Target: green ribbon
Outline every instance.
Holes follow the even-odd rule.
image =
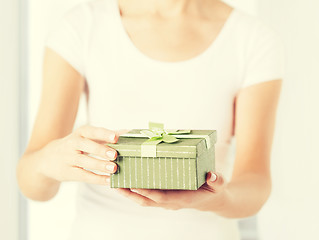
[[[173,143],[179,141],[179,139],[171,135],[188,134],[192,131],[190,130],[164,130],[164,126],[163,124],[150,122],[149,125],[149,130],[144,130],[140,131],[140,133],[150,138],[146,141],[148,142],[156,142],[157,144],[163,141],[163,142],[168,143]]]
[[[159,123],[149,122],[149,129],[147,130],[142,130],[141,129],[140,134],[133,134],[127,133],[120,136],[127,137],[148,137],[149,139],[142,143],[141,148],[141,156],[144,157],[156,157],[156,145],[162,142],[169,143],[173,143],[179,141],[178,137],[179,138],[205,138],[206,142],[206,145],[209,150],[210,146],[210,139],[208,135],[186,135],[191,133],[191,130],[165,130],[164,128],[164,124]]]

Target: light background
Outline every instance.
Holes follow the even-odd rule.
[[[297,1],[277,0],[233,0],[228,2],[239,7],[252,14],[256,14],[275,29],[282,37],[286,47],[286,76],[280,104],[277,126],[277,133],[275,139],[273,153],[273,175],[274,183],[272,196],[259,215],[259,230],[261,239],[314,239],[315,229],[319,224],[315,214],[318,194],[315,194],[317,174],[319,163],[318,155],[315,151],[315,130],[318,130],[315,111],[316,106],[314,97],[319,85],[319,49],[318,44],[319,18],[315,11],[319,8],[319,4],[310,0]],[[67,9],[78,2],[78,0],[30,0],[30,50],[31,54],[30,63],[30,123],[32,123],[38,100],[41,75],[42,49],[43,39],[50,24],[60,16]],[[30,240],[51,239],[65,239],[74,215],[74,196],[76,189],[73,184],[65,184],[56,198],[50,202],[41,204],[37,203],[30,203],[29,234]],[[81,116],[76,124],[81,125]],[[83,116],[83,110],[79,114]]]
[[[319,179],[318,175],[319,163],[318,148],[319,118],[318,107],[319,99],[318,95],[319,83],[319,16],[318,12],[319,2],[312,0],[234,0],[228,1],[251,13],[255,13],[266,21],[281,35],[286,47],[286,75],[278,113],[277,128],[274,145],[272,163],[273,180],[274,184],[272,196],[258,216],[260,239],[278,239],[282,240],[307,239],[319,239],[318,228],[319,204]],[[0,239],[16,240],[18,235],[17,229],[18,213],[17,187],[14,179],[13,167],[10,162],[18,158],[17,146],[19,141],[18,131],[15,126],[20,125],[17,121],[19,103],[16,89],[19,88],[19,81],[11,81],[19,78],[19,74],[14,66],[19,65],[21,54],[8,48],[11,44],[16,44],[19,34],[18,27],[19,23],[17,11],[6,11],[20,7],[16,1],[3,1],[0,6],[0,76],[2,91],[0,96],[1,110],[0,127],[2,156],[0,162],[0,181],[3,194],[1,194]],[[38,105],[41,86],[41,70],[43,50],[43,42],[49,26],[73,5],[80,0],[29,0],[29,87],[29,127],[31,128]],[[74,204],[74,196],[76,189],[74,184],[64,184],[59,194],[54,200],[44,203],[29,202],[28,235],[28,240],[57,239],[62,240],[66,239],[69,228],[75,213]],[[83,106],[76,126],[81,125],[83,117]],[[2,28],[3,22],[10,22],[10,28]]]
[[[86,0],[29,0],[30,6],[29,12],[30,36],[29,44],[31,54],[29,59],[30,63],[30,92],[29,96],[30,112],[29,120],[31,129],[36,113],[40,95],[41,87],[41,68],[43,52],[43,41],[51,25],[68,9],[75,4]],[[67,239],[69,229],[70,229],[75,213],[75,205],[74,207],[76,188],[76,184],[68,183],[63,185],[58,194],[51,202],[41,203],[29,202],[29,240],[41,240],[45,238],[47,240],[54,240],[56,239],[63,240]],[[237,1],[228,1],[236,5],[252,14],[256,14],[256,2],[253,0],[239,0]],[[85,109],[83,102],[82,103],[76,125],[78,126],[84,123]]]
[[[19,31],[18,27],[19,25],[18,13],[10,10],[17,8],[16,2],[10,1],[0,4],[0,81],[1,85],[0,96],[0,108],[1,112],[0,121],[0,152],[1,150],[0,162],[0,239],[7,239],[5,237],[9,236],[13,239],[17,239],[18,235],[16,231],[16,227],[18,223],[18,195],[17,186],[15,180],[14,167],[15,163],[19,156],[18,150],[19,134],[19,129],[16,128],[19,124],[18,112],[19,100],[16,90],[18,83],[19,75],[14,66],[19,65],[19,53],[18,48],[14,47],[19,45],[19,39],[18,41]],[[10,25],[3,25],[2,22],[10,22]]]

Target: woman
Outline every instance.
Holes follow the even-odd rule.
[[[274,34],[259,21],[217,0],[95,0],[78,6],[71,10],[51,32],[46,44],[42,97],[30,142],[18,165],[17,174],[21,190],[30,199],[46,201],[54,197],[63,181],[81,181],[77,202],[78,210],[70,239],[107,239],[113,237],[117,239],[191,239],[203,237],[220,240],[239,239],[236,219],[255,215],[266,201],[271,191],[270,166],[270,157],[277,105],[281,86],[281,48]],[[84,169],[91,169],[110,174],[118,169],[113,161],[118,156],[115,150],[105,146],[105,143],[115,143],[122,131],[117,129],[144,128],[149,120],[165,123],[166,128],[185,129],[217,129],[218,141],[216,147],[216,164],[218,173],[207,173],[207,182],[198,191],[171,191],[132,189],[109,189],[109,176],[92,173]],[[89,86],[89,125],[73,131],[80,95]],[[228,152],[232,136],[236,137],[236,155],[233,163],[228,156]],[[87,153],[92,154],[101,158],[88,157]]]

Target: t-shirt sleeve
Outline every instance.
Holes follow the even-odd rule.
[[[87,26],[87,21],[86,14],[82,5],[78,5],[70,10],[61,17],[50,29],[45,41],[45,46],[51,49],[61,56],[65,60],[77,71],[83,76],[85,75],[84,66],[84,47],[85,41],[84,37]]]
[[[246,64],[244,78],[241,87],[244,88],[256,84],[268,81],[279,79],[283,79],[284,71],[284,50],[282,42],[273,30],[263,24],[259,23],[256,27],[251,39],[248,43],[248,48],[246,58]]]

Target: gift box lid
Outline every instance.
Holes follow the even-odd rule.
[[[209,148],[214,146],[217,140],[217,135],[216,130],[191,130],[191,133],[183,135],[183,139],[179,137],[179,141],[172,143],[168,143],[162,142],[156,145],[156,157],[186,158],[195,158],[199,156]],[[117,150],[119,155],[120,156],[124,156],[141,157],[141,145],[149,138],[145,137],[134,137],[120,136],[118,142],[114,144],[110,143],[107,145]],[[128,132],[131,134],[139,134],[142,129],[135,129]],[[188,136],[200,135],[204,138],[184,138]],[[205,137],[209,138],[206,141]]]

